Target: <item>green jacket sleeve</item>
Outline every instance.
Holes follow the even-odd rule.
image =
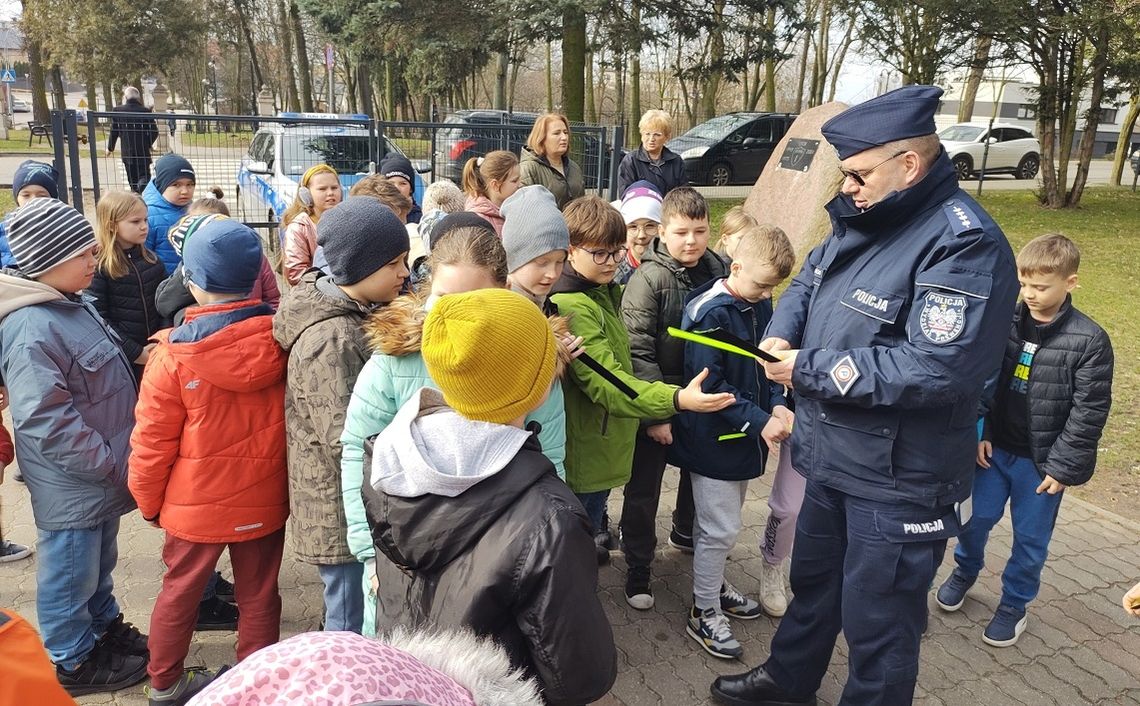
[[[584,296],[559,297],[558,306],[561,313],[569,316],[569,324],[574,335],[582,337],[584,351],[638,393],[638,398],[632,399],[576,359],[570,367],[570,377],[589,399],[616,416],[631,418],[668,418],[677,412],[674,397],[678,387],[660,382],[647,382],[621,370],[610,341],[605,338],[601,310]]]
[[[347,524],[347,542],[351,551],[362,562],[375,556],[375,549],[368,525],[361,493],[367,470],[363,467],[364,441],[369,437],[379,433],[392,421],[399,408],[391,385],[392,377],[387,369],[387,356],[373,355],[365,365],[356,381],[347,409],[341,441],[343,446],[341,464],[342,494]]]

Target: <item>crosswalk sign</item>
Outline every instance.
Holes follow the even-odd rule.
[[[16,83],[16,71],[12,68],[7,68],[0,71],[0,82],[7,83]]]

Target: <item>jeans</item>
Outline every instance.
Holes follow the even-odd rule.
[[[841,629],[848,643],[848,678],[840,702],[846,705],[889,706],[912,703],[919,667],[919,647],[928,616],[927,594],[936,570],[943,558],[947,539],[959,530],[953,507],[930,508],[898,502],[869,501],[808,481],[798,520],[790,576],[794,597],[775,634],[765,669],[778,685],[796,697],[806,698],[818,690],[833,654],[836,638]]]
[[[364,573],[364,564],[353,561],[344,564],[322,565],[317,566],[324,588],[324,606],[325,610],[324,631],[346,631],[360,634],[362,630],[364,603],[364,595],[361,590]]]
[[[1041,575],[1063,494],[1035,493],[1042,479],[1033,461],[994,447],[990,469],[977,468],[975,476],[972,499],[973,514],[960,537],[954,555],[961,572],[969,576],[976,576],[984,566],[985,546],[991,529],[1002,517],[1008,500],[1013,528],[1012,552],[1002,575],[1003,590],[1001,602],[1021,611],[1038,595]]]
[[[116,517],[92,528],[59,530],[39,530],[37,562],[37,614],[44,645],[52,661],[70,670],[82,663],[111,622],[120,614],[120,608],[113,594],[112,572],[116,565],[118,556],[117,541],[120,519]]]
[[[603,524],[603,519],[605,515],[608,498],[610,494],[611,490],[604,490],[587,493],[575,494],[583,506],[591,523],[591,529],[595,534],[601,531]]]

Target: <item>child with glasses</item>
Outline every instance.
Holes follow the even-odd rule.
[[[624,193],[621,202],[615,202],[626,224],[626,237],[627,255],[619,265],[614,281],[620,284],[626,284],[639,265],[645,251],[657,236],[660,229],[662,196],[653,184],[647,181],[634,182]]]
[[[563,212],[571,236],[567,263],[561,277],[552,290],[551,300],[561,315],[569,317],[571,332],[583,339],[582,349],[611,373],[628,389],[623,391],[577,359],[570,366],[569,383],[564,387],[566,416],[566,481],[582,503],[596,533],[604,530],[605,505],[611,490],[628,482],[639,419],[669,417],[679,411],[714,412],[734,402],[732,394],[704,394],[699,387],[708,371],[701,372],[685,387],[658,381],[649,383],[634,376],[628,334],[620,313],[622,287],[613,282],[617,267],[626,255],[626,230],[621,215],[604,200],[594,195],[573,200]]]

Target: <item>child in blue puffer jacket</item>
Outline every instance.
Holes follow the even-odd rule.
[[[142,194],[148,211],[148,234],[145,244],[147,249],[156,254],[162,262],[169,277],[181,261],[180,256],[168,238],[168,232],[187,212],[189,205],[193,201],[196,182],[196,175],[190,162],[180,155],[171,153],[160,158],[154,165],[155,175]]]

